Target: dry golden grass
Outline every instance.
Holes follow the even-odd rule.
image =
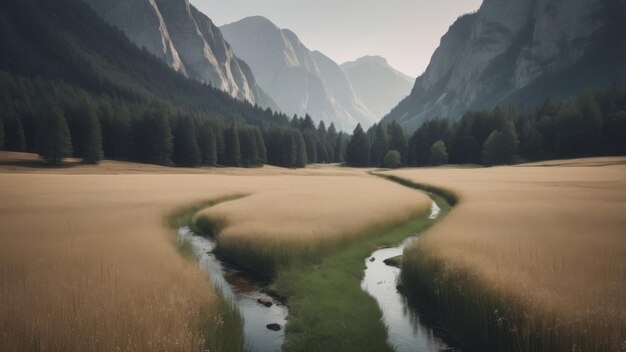
[[[107,161],[99,166],[80,165],[63,168],[40,168],[35,158],[26,154],[0,153],[0,351],[34,350],[39,351],[182,351],[201,350],[206,337],[198,326],[209,316],[217,322],[217,301],[215,293],[195,264],[185,260],[177,251],[172,232],[163,225],[163,217],[180,207],[233,194],[252,194],[219,209],[229,215],[232,231],[248,231],[255,236],[278,236],[295,244],[303,240],[321,242],[333,236],[354,235],[370,224],[398,219],[428,205],[427,197],[355,170],[335,168],[315,168],[297,171],[268,167],[250,170],[230,169],[167,169],[156,166]]]
[[[172,243],[174,237],[170,230],[162,226],[164,215],[179,206],[229,193],[229,188],[208,182],[200,176],[138,175],[52,175],[0,174],[0,346],[6,351],[31,349],[49,351],[110,351],[118,349],[142,351],[201,350],[204,336],[198,327],[204,318],[203,313],[216,315],[215,294],[195,264],[184,260]]]
[[[0,173],[30,173],[39,174],[43,172],[47,174],[70,174],[74,175],[95,174],[124,174],[203,174],[243,176],[259,176],[264,175],[269,176],[284,175],[321,176],[362,175],[365,170],[337,167],[330,165],[310,165],[305,169],[289,169],[267,165],[260,168],[247,169],[243,168],[219,167],[198,167],[194,168],[172,167],[121,161],[104,160],[98,165],[82,164],[80,159],[67,158],[63,164],[56,166],[51,166],[36,155],[30,153],[8,152],[0,151]]]
[[[221,254],[243,266],[261,273],[272,273],[281,265],[287,265],[319,259],[323,254],[341,247],[345,243],[370,234],[376,229],[405,221],[428,208],[431,202],[430,198],[423,193],[410,190],[396,184],[368,175],[361,170],[339,170],[328,168],[329,175],[321,176],[320,170],[312,171],[315,176],[282,177],[269,179],[252,195],[234,202],[223,203],[205,210],[197,214],[201,218],[218,221],[226,224],[219,237],[218,249]],[[339,172],[343,172],[344,176],[335,176]]]
[[[222,234],[220,239],[227,239],[233,237],[252,237],[270,241],[311,242],[321,242],[344,236],[358,236],[360,232],[377,225],[395,223],[427,208],[430,204],[430,200],[425,194],[408,190],[395,184],[363,174],[350,177],[337,176],[315,177],[294,177],[278,179],[274,182],[266,182],[258,191],[246,198],[233,202],[223,203],[203,211],[199,215],[226,219],[229,224]]]
[[[531,311],[540,315],[555,313],[560,324],[573,326],[578,334],[592,334],[614,348],[624,348],[626,322],[626,158],[596,158],[483,169],[434,168],[396,171],[391,174],[418,183],[432,185],[452,190],[460,196],[461,202],[444,221],[420,239],[417,245],[422,251],[443,262],[451,270],[460,270],[474,274],[495,290],[531,307]]]

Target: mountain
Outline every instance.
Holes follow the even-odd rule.
[[[19,114],[19,110],[32,108],[35,101],[44,103],[48,100],[62,106],[67,102],[55,93],[67,95],[70,103],[82,96],[111,105],[140,110],[155,101],[165,103],[177,111],[186,111],[222,119],[229,123],[234,119],[242,119],[254,124],[287,124],[286,117],[233,98],[227,93],[197,81],[186,78],[146,51],[140,49],[121,32],[105,22],[88,6],[80,0],[21,0],[16,2],[0,0],[0,44],[4,51],[0,58],[0,71],[9,83],[10,89],[0,89],[2,106],[9,115]],[[32,89],[37,85],[52,86],[31,96],[21,94]],[[15,106],[14,111],[10,111],[10,105]]]
[[[415,79],[408,76],[398,71],[389,65],[385,58],[378,56],[365,56],[354,61],[342,64],[341,67],[346,74],[356,95],[375,116],[380,117],[385,115],[402,99],[409,95],[413,86]]]
[[[288,114],[295,114],[302,116],[308,113],[317,121],[323,120],[327,123],[334,123],[338,128],[351,131],[359,122],[366,127],[375,122],[376,117],[358,98],[354,93],[348,78],[339,65],[319,51],[310,51],[291,30],[279,28],[266,18],[256,16],[243,19],[237,22],[225,25],[220,28],[224,36],[241,58],[249,64],[261,88],[273,98],[281,110]]]
[[[122,30],[137,46],[144,48],[165,62],[173,69],[188,77],[211,85],[228,93],[233,97],[266,107],[276,108],[271,98],[259,88],[249,67],[241,60],[237,58],[229,44],[225,41],[220,31],[207,16],[200,12],[186,0],[85,0],[94,10],[108,22]]]
[[[442,116],[457,120],[467,109],[482,109],[504,104],[511,104],[527,109],[542,103],[547,98],[565,98],[576,94],[592,86],[609,84],[614,81],[621,83],[626,81],[626,24],[626,0],[575,0],[565,1],[543,0],[485,0],[477,12],[463,16],[454,23],[443,37],[425,73],[417,79],[411,95],[404,100],[383,121],[398,121],[413,131],[427,119]]]

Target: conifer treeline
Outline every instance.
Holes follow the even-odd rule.
[[[615,84],[611,88],[591,90],[577,97],[560,102],[550,101],[524,115],[513,108],[499,108],[475,112],[468,112],[456,123],[444,118],[437,118],[427,121],[409,138],[403,128],[395,122],[387,125],[374,125],[365,134],[360,125],[355,129],[349,143],[346,154],[347,164],[355,166],[380,166],[395,167],[399,166],[392,154],[400,153],[401,165],[408,166],[440,165],[445,163],[496,165],[528,161],[606,155],[626,155],[626,89]]]
[[[266,161],[292,167],[318,161],[333,161],[335,148],[347,136],[337,134],[334,128],[309,128],[310,117],[301,128],[302,118],[292,121],[286,115],[233,99],[228,94],[202,83],[188,79],[173,70],[145,50],[137,48],[122,32],[104,22],[84,2],[77,0],[24,0],[15,2],[0,2],[0,45],[4,50],[0,58],[0,133],[0,147],[9,150],[38,152],[48,160],[56,162],[68,156],[76,156],[88,162],[96,163],[103,158],[185,166],[210,165],[256,166]],[[293,136],[292,141],[284,135]]]
[[[6,72],[0,74],[0,149],[36,152],[50,162],[58,162],[70,156],[78,157],[89,163],[97,163],[103,158],[144,162],[165,165],[189,166],[214,165],[253,167],[267,163],[288,167],[302,167],[311,163],[341,162],[348,135],[337,132],[333,124],[327,128],[323,122],[316,127],[310,115],[300,119],[296,116],[286,124],[267,123],[260,126],[249,125],[245,120],[216,118],[201,112],[195,113],[174,108],[163,102],[139,103],[134,104],[105,97],[98,97],[76,88],[39,79],[20,78]]]

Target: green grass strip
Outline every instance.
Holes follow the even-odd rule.
[[[335,253],[324,258],[321,264],[304,266],[283,267],[278,270],[274,288],[278,295],[288,297],[290,316],[286,331],[287,335],[285,351],[393,351],[387,340],[387,332],[382,319],[382,314],[374,298],[360,288],[364,273],[364,260],[379,247],[396,245],[412,234],[422,232],[434,224],[436,220],[428,219],[430,210],[404,223],[365,235],[362,239]],[[450,208],[443,197],[436,195],[432,195],[442,210],[441,216],[445,216]]]
[[[168,215],[165,219],[165,225],[170,228],[176,230],[181,227],[188,226],[194,226],[194,218],[197,213],[205,209],[225,202],[237,200],[248,196],[248,194],[234,194],[223,197],[206,201],[200,202],[190,206],[182,207]]]

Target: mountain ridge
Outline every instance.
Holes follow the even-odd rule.
[[[250,66],[262,89],[272,96],[281,110],[288,114],[304,115],[309,114],[318,122],[334,123],[340,129],[351,130],[359,123],[367,127],[376,121],[375,117],[353,93],[348,79],[338,64],[319,51],[310,50],[292,30],[282,29],[263,16],[251,16],[220,27],[224,36],[241,58]]]
[[[595,85],[605,85],[613,81],[626,82],[626,40],[618,35],[625,32],[626,4],[623,0],[577,0],[556,3],[546,0],[501,1],[485,0],[477,12],[459,17],[443,37],[426,70],[416,81],[410,96],[403,100],[383,119],[387,122],[397,121],[412,131],[429,119],[441,116],[456,120],[468,110],[491,108],[503,104],[509,104],[528,109],[538,105],[548,98],[567,98]]]
[[[381,56],[364,56],[352,61],[343,63],[340,67],[346,73],[357,96],[375,116],[381,118],[385,115],[397,104],[398,100],[404,98],[411,92],[415,79],[401,72],[394,68],[388,63],[387,59]]]
[[[214,25],[210,18],[199,11],[186,0],[112,0],[105,2],[98,0],[83,0],[89,5],[104,19],[121,30],[139,47],[143,47],[166,63],[173,69],[188,77],[213,86],[238,99],[276,110],[276,106],[273,100],[259,88],[252,72],[246,64],[236,56],[230,45],[225,41],[218,27]]]

